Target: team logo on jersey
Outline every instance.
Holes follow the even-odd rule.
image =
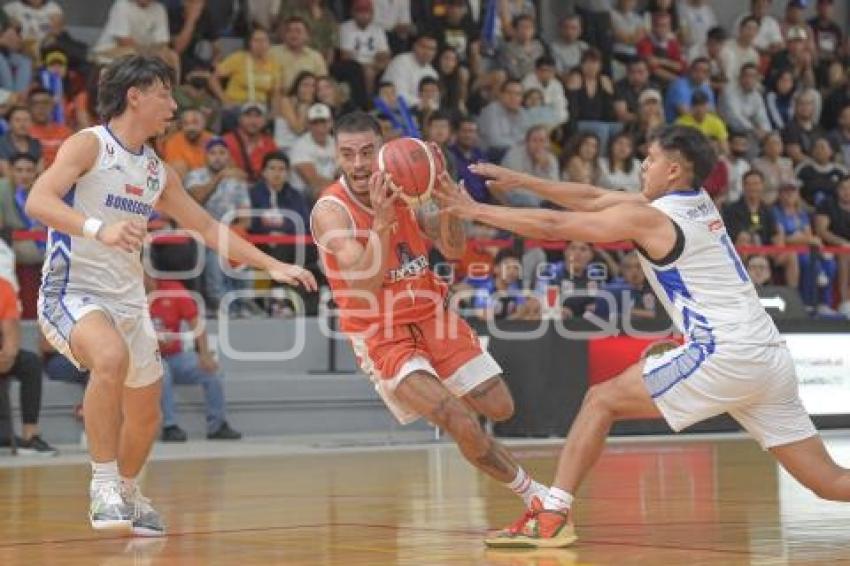
[[[160,183],[158,177],[154,176],[154,177],[149,176],[147,179],[147,189],[154,193],[160,189]]]
[[[425,255],[414,256],[407,243],[402,242],[396,245],[396,252],[399,263],[399,268],[390,270],[389,275],[391,281],[396,282],[405,279],[418,277],[428,269],[428,261]]]
[[[710,231],[715,232],[722,230],[724,227],[722,220],[717,219],[712,221],[711,221],[708,226]]]
[[[106,151],[107,155],[111,158],[114,157],[115,151],[114,147],[111,143],[107,143],[106,146]]]
[[[124,187],[125,193],[128,194],[140,197],[142,197],[145,191],[140,187],[135,185],[129,184],[125,184]]]

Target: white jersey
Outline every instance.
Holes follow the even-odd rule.
[[[98,156],[91,169],[78,180],[65,197],[65,202],[85,216],[100,219],[107,225],[120,221],[140,218],[147,221],[165,185],[166,173],[164,165],[151,147],[145,145],[137,155],[124,147],[105,125],[85,129],[99,139]],[[97,241],[69,235],[50,228],[42,276],[41,294],[45,300],[55,296],[61,298],[68,294],[88,295],[130,308],[146,308],[147,304],[143,283],[143,268],[139,253],[129,253],[117,248],[107,246]]]
[[[762,306],[748,274],[730,239],[717,209],[707,193],[701,190],[673,192],[655,200],[651,205],[672,219],[677,232],[677,243],[670,256],[655,264],[641,253],[640,258],[643,269],[657,296],[674,322],[690,341],[706,345],[711,352],[716,344],[740,344],[765,345],[781,343],[782,339],[774,323]]]

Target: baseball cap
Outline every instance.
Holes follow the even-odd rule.
[[[67,66],[68,62],[67,56],[63,52],[54,50],[47,53],[45,57],[45,65],[49,66],[53,64],[61,64]]]
[[[639,96],[638,101],[639,105],[654,99],[655,102],[662,103],[662,97],[659,91],[655,89],[645,89]]]
[[[308,121],[312,121],[331,120],[332,116],[330,108],[326,105],[322,103],[315,103],[308,108],[307,115]]]
[[[804,26],[793,26],[788,29],[786,37],[788,41],[795,40],[808,40],[808,34]]]
[[[254,101],[250,101],[245,103],[241,106],[240,113],[243,114],[251,111],[255,111],[265,116],[266,112],[266,108],[264,104]]]
[[[214,147],[219,145],[223,147],[227,148],[227,144],[222,137],[217,136],[208,140],[205,146],[205,150],[208,151]]]

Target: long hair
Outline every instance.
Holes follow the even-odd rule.
[[[97,111],[104,123],[124,113],[127,108],[127,93],[132,86],[144,90],[159,81],[169,88],[175,84],[175,75],[173,69],[160,58],[153,56],[134,54],[117,59],[103,69],[99,77]]]

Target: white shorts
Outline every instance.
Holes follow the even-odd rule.
[[[713,352],[703,345],[689,343],[646,360],[643,371],[645,383],[650,394],[669,425],[677,432],[699,421],[727,412],[765,449],[798,441],[814,436],[817,432],[799,397],[798,382],[791,354],[784,344],[760,346],[723,344],[715,346]]]
[[[156,333],[147,309],[140,309],[131,311],[94,296],[68,293],[62,295],[48,294],[39,296],[38,311],[38,320],[42,331],[50,344],[78,368],[85,369],[72,353],[70,345],[70,338],[74,325],[85,315],[94,311],[101,311],[110,319],[125,341],[129,350],[130,360],[129,370],[124,383],[126,387],[140,388],[154,383],[162,377],[163,371]]]

